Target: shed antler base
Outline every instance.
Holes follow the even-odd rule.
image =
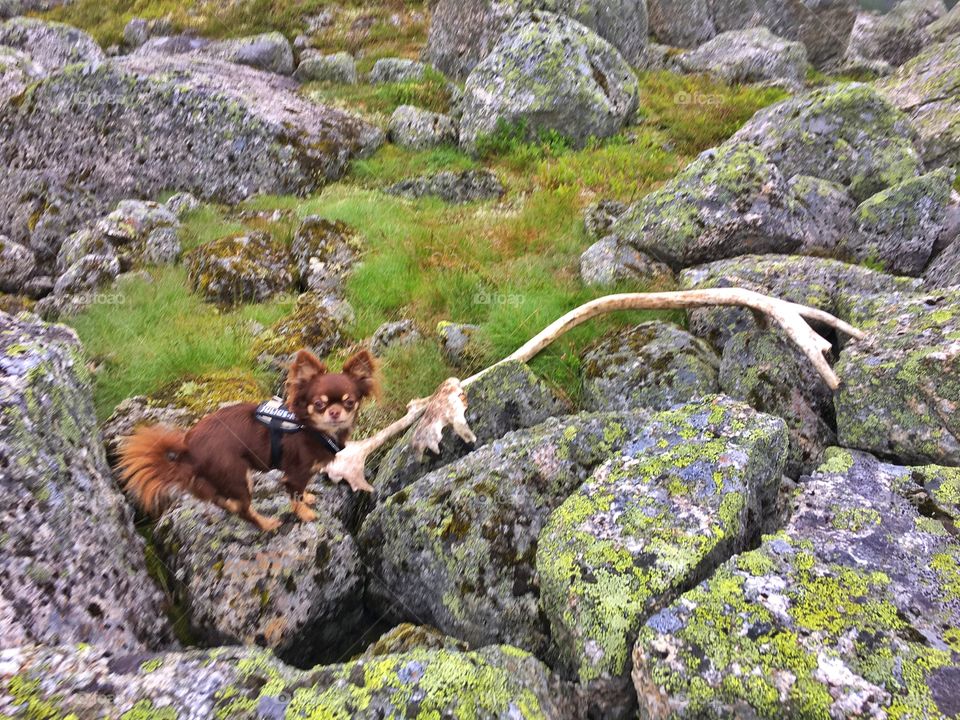
[[[568,331],[597,316],[618,310],[683,309],[723,306],[746,308],[776,323],[806,356],[830,388],[835,391],[841,382],[825,358],[832,344],[814,331],[807,321],[818,322],[858,340],[865,339],[865,333],[824,311],[739,288],[721,288],[670,292],[614,294],[595,299],[563,315],[507,357],[462,381],[452,378],[445,380],[431,397],[412,400],[408,405],[406,414],[369,438],[348,443],[325,469],[329,478],[336,482],[346,480],[353,490],[373,491],[373,487],[365,480],[365,463],[370,454],[421,419],[411,438],[411,445],[420,460],[427,448],[438,454],[443,428],[450,426],[464,441],[473,443],[476,439],[465,419],[466,403],[465,389],[495,367],[510,361],[527,362]]]

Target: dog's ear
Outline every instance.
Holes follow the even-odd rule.
[[[286,389],[288,406],[293,404],[297,390],[301,388],[312,379],[327,372],[327,368],[324,362],[320,361],[315,355],[307,350],[300,350],[296,354],[289,368],[285,387]]]
[[[379,394],[379,385],[376,377],[377,363],[369,351],[361,350],[346,360],[343,366],[343,373],[354,379],[359,388],[361,398]]]

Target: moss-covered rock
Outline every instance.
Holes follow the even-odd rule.
[[[409,105],[400,105],[391,116],[388,128],[388,139],[393,143],[404,148],[419,150],[445,145],[455,145],[457,140],[457,123],[453,118],[447,115],[436,113]]]
[[[36,269],[36,258],[30,249],[12,241],[4,236],[0,236],[0,292],[18,293],[23,292],[26,281],[33,275]]]
[[[466,419],[477,439],[473,447],[467,444],[450,430],[444,431],[438,456],[428,452],[420,462],[410,447],[411,430],[391,449],[378,466],[376,478],[373,482],[378,497],[385,498],[403,489],[419,478],[514,430],[535,426],[554,416],[563,415],[570,411],[568,405],[557,396],[555,392],[535,376],[526,365],[518,362],[501,364],[466,388],[467,402]]]
[[[924,273],[924,279],[927,286],[943,288],[954,286],[960,286],[960,243],[955,239],[948,247],[933,260]]]
[[[112,253],[105,254],[89,254],[85,255],[70,265],[56,281],[53,289],[54,295],[73,295],[98,289],[110,283],[120,274],[120,264],[118,258]]]
[[[931,462],[960,466],[960,290],[955,289],[926,295],[898,293],[874,298],[855,309],[852,320],[868,333],[867,340],[850,342],[841,353],[835,369],[844,381],[835,398],[839,443],[844,446],[870,451],[908,463]]]
[[[788,178],[796,174],[811,175],[836,182],[848,188],[855,199],[861,201],[885,188],[920,174],[922,165],[916,143],[919,139],[909,119],[869,85],[855,83],[834,85],[818,89],[759,111],[733,138],[731,142],[751,142],[756,144]]]
[[[943,0],[902,0],[885,13],[864,12],[859,15],[852,31],[844,62],[880,62],[896,67],[918,54],[932,39],[927,27],[946,14],[947,8]]]
[[[848,320],[852,319],[852,308],[864,299],[880,294],[898,291],[909,292],[920,288],[920,280],[902,278],[833,260],[811,257],[767,255],[763,256],[747,256],[720,261],[685,270],[680,277],[680,285],[686,289],[700,288],[739,287],[771,295],[789,301],[809,305]],[[690,329],[696,335],[705,339],[721,351],[732,335],[744,330],[758,328],[755,319],[748,310],[719,308],[690,311]]]
[[[356,84],[358,79],[356,65],[353,56],[346,52],[339,52],[331,54],[323,54],[313,50],[306,50],[301,54],[299,63],[294,74],[295,79],[301,82],[325,82],[351,85]]]
[[[582,354],[580,363],[583,389],[583,409],[605,411],[645,408],[663,410],[718,391],[717,374],[720,360],[708,344],[675,325],[653,320],[624,331],[617,331],[600,340]]]
[[[637,64],[642,59],[647,43],[647,4],[645,0],[619,0],[601,3],[572,0],[440,0],[432,7],[430,28],[425,54],[435,67],[454,79],[463,80],[490,53],[500,37],[519,13],[529,10],[544,10],[568,16],[588,27],[614,46],[630,64]]]
[[[345,328],[353,319],[353,310],[347,303],[317,292],[305,292],[298,297],[292,313],[265,330],[255,338],[251,352],[259,364],[282,372],[288,367],[292,354],[305,347],[320,357],[325,357],[345,340]]]
[[[600,463],[618,455],[644,425],[648,414],[638,412],[575,415],[551,420],[528,430],[519,430],[491,442],[458,461],[434,471],[386,499],[366,518],[359,538],[365,561],[372,569],[368,596],[375,609],[397,619],[420,619],[475,645],[506,641],[538,654],[548,647],[548,632],[538,608],[538,587],[534,566],[537,538],[550,511],[559,505]]]
[[[809,65],[805,46],[800,42],[786,40],[775,35],[763,26],[747,29],[724,32],[704,43],[694,50],[678,55],[674,60],[682,71],[690,73],[707,73],[730,83],[743,83],[767,81],[781,81],[795,87],[804,81]]]
[[[795,479],[803,473],[812,471],[819,465],[824,449],[837,441],[834,429],[833,393],[800,350],[777,329],[772,330],[751,330],[735,334],[724,347],[720,366],[719,385],[724,393],[746,402],[756,410],[779,417],[786,421],[790,436],[790,451],[784,473]]]
[[[65,327],[40,323],[30,316],[12,317],[0,312],[0,467],[4,467],[0,493],[0,566],[4,582],[0,600],[0,647],[9,648],[24,644],[95,642],[114,653],[135,652],[170,642],[170,629],[163,615],[163,596],[146,573],[143,543],[134,530],[130,507],[112,481],[99,438],[88,376],[77,337]]]
[[[796,175],[789,180],[790,189],[800,204],[815,221],[808,224],[808,231],[798,254],[820,256],[835,256],[835,246],[854,232],[853,215],[857,205],[844,187],[837,183],[807,175]]]
[[[415,82],[423,79],[426,71],[426,66],[421,62],[405,58],[379,58],[374,64],[368,76],[368,82],[372,84]]]
[[[278,293],[293,290],[294,278],[290,254],[285,245],[274,240],[266,233],[260,231],[226,237],[198,246],[184,257],[192,289],[213,302],[232,304],[243,302],[261,302]]]
[[[433,174],[407,178],[387,187],[385,193],[413,199],[425,197],[436,197],[448,203],[459,204],[477,201],[499,199],[505,192],[505,188],[496,173],[487,169],[458,171],[443,171]]]
[[[955,173],[949,169],[943,168],[916,178],[912,178],[882,191],[860,204],[853,217],[857,229],[840,244],[840,249],[860,262],[878,263],[887,271],[895,274],[917,276],[923,272],[941,238],[947,231],[948,210]]]
[[[198,52],[203,55],[234,63],[249,66],[258,70],[286,75],[292,74],[294,70],[293,50],[290,43],[282,33],[274,31],[253,36],[227,39],[211,43]]]
[[[920,136],[920,145],[924,160],[930,168],[948,164],[955,168],[960,166],[960,34],[942,43],[932,45],[906,64],[894,75],[878,84],[879,91],[892,103],[909,115]]]
[[[945,41],[955,36],[960,36],[960,9],[955,5],[949,12],[934,22],[927,26],[927,30],[930,36],[934,41],[939,42]]]
[[[654,415],[623,447],[622,456],[600,467],[586,483],[553,512],[538,539],[536,566],[540,579],[542,605],[549,622],[561,667],[584,683],[601,687],[616,682],[629,672],[630,650],[637,633],[649,615],[706,576],[725,559],[746,547],[759,533],[759,522],[775,501],[787,452],[787,432],[782,420],[758,414],[742,404],[719,396]]]
[[[76,63],[96,63],[104,60],[106,56],[101,48],[89,34],[77,28],[61,23],[46,21],[34,18],[17,17],[0,24],[0,45],[16,49],[26,53],[39,62],[46,71],[51,72]]]
[[[281,659],[297,664],[337,659],[355,640],[361,617],[364,574],[352,536],[321,505],[316,508],[318,519],[303,523],[290,512],[288,495],[272,475],[254,479],[254,504],[263,515],[282,518],[284,524],[276,533],[264,533],[246,521],[191,498],[184,498],[162,515],[153,532],[158,554],[168,569],[175,597],[187,615],[191,635],[206,644],[254,644],[273,649]]]
[[[668,288],[675,283],[674,273],[669,266],[650,257],[626,243],[617,235],[611,234],[594,243],[580,256],[579,263],[580,277],[584,284],[591,287],[610,288],[626,285],[651,289]]]
[[[591,137],[602,138],[616,133],[632,116],[638,105],[639,87],[633,71],[616,49],[588,28],[566,17],[536,10],[520,14],[503,34],[489,55],[469,74],[464,91],[463,114],[460,125],[460,145],[474,151],[485,137],[512,127],[532,140],[537,140],[546,133],[567,137],[575,146],[583,146]]]
[[[500,718],[523,720],[573,720],[580,717],[570,694],[538,659],[509,646],[485,648],[471,653],[447,649],[416,649],[300,671],[283,664],[268,651],[254,648],[221,648],[176,653],[113,656],[99,648],[63,646],[45,648],[34,646],[0,652],[5,677],[0,682],[0,707],[4,713],[49,718],[107,717],[128,720],[175,720],[179,718],[215,718],[219,720],[248,720],[310,718],[326,720],[374,720],[396,716],[420,720],[474,720]]]
[[[31,84],[41,79],[46,73],[42,67],[31,59],[30,55],[10,47],[0,45],[0,105],[4,104],[9,100],[18,96]]]
[[[786,179],[761,150],[748,143],[731,143],[704,153],[673,179],[632,206],[610,229],[626,243],[675,269],[747,253],[793,252],[803,244],[808,217],[804,209],[790,189]]]
[[[822,470],[802,484],[797,508],[785,531],[766,537],[760,548],[729,560],[711,578],[647,620],[635,646],[633,676],[643,717],[745,717],[768,718],[857,717],[874,718],[913,717],[954,718],[960,705],[960,638],[956,630],[960,621],[960,547],[938,520],[922,515],[900,495],[900,487],[910,482],[911,469],[884,464],[865,454],[832,450]]]
[[[312,214],[302,220],[294,234],[291,251],[301,286],[307,290],[336,295],[342,294],[344,282],[359,254],[362,244],[359,235],[344,222],[329,220]]]

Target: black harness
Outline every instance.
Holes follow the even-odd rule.
[[[270,469],[279,469],[282,462],[282,440],[284,435],[299,432],[307,432],[321,442],[331,453],[336,454],[342,449],[336,441],[326,434],[301,424],[295,415],[286,408],[281,398],[275,397],[259,405],[254,412],[254,418],[268,427],[270,439]]]

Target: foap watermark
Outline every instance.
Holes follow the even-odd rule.
[[[722,97],[717,94],[681,91],[674,96],[675,104],[682,106],[687,105],[719,105],[722,101]]]
[[[87,292],[74,295],[73,298],[76,303],[88,306],[95,305],[104,305],[117,306],[126,304],[127,300],[125,294],[118,292]]]
[[[473,303],[480,305],[506,305],[519,306],[524,301],[524,296],[516,293],[490,292],[484,291],[479,291],[473,295]]]

